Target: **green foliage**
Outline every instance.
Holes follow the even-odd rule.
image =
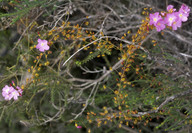
[[[99,55],[105,55],[103,54],[111,55],[111,52],[110,51],[105,49],[106,48],[102,48],[101,50],[94,51],[93,53],[89,54],[86,58],[81,61],[76,61],[76,65],[79,66],[83,65],[90,61],[91,60],[92,60],[98,56]]]

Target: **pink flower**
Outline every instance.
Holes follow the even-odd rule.
[[[45,40],[38,39],[38,45],[37,43],[36,47],[39,51],[44,52],[45,50],[49,50],[48,42],[49,41]]]
[[[179,11],[178,14],[179,19],[184,22],[186,22],[188,20],[187,16],[188,18],[187,14],[186,14],[181,11]]]
[[[14,88],[10,94],[10,97],[14,99],[15,100],[17,100],[19,95],[19,92],[16,90]]]
[[[159,20],[163,18],[159,15],[159,12],[157,12],[153,14],[150,14],[150,18],[149,16],[150,20],[149,24],[152,25],[156,25]]]
[[[75,127],[78,128],[82,128],[82,126],[78,126],[77,122],[76,124],[75,122]]]
[[[175,6],[171,5],[168,5],[167,7],[167,11],[170,13],[177,11],[175,10],[177,9],[173,8]]]
[[[9,94],[11,87],[8,86],[8,85],[4,85],[6,86],[2,89],[2,94],[6,94],[4,95]]]
[[[82,126],[75,126],[78,128],[82,128]]]
[[[12,85],[15,86],[14,80],[13,82],[12,80]]]
[[[176,20],[178,17],[177,18],[178,14],[176,13],[171,13],[167,14],[165,18],[165,22],[168,26],[172,26],[172,25]]]
[[[157,31],[159,32],[164,29],[165,29],[165,23],[163,19],[160,20],[156,22],[158,23],[155,25]]]
[[[16,90],[11,86],[9,87],[8,85],[4,85],[6,86],[2,89],[2,96],[3,96],[5,100],[11,100],[13,98],[15,100],[17,100],[20,92],[22,95],[22,90],[18,89],[20,87],[17,86],[18,91]]]
[[[11,94],[14,89],[12,86],[10,88],[7,84],[2,90],[2,95],[5,99],[6,100],[11,100],[11,98],[12,98],[10,94]]]
[[[177,30],[178,27],[181,27],[182,23],[181,20],[176,20],[178,21],[173,22],[172,27],[173,30]]]
[[[20,95],[21,96],[22,96],[23,90],[19,87],[18,86],[16,87],[18,92]]]
[[[6,99],[4,100],[9,100],[9,95],[11,88],[11,86],[10,88],[7,84],[2,90],[2,96]]]
[[[180,7],[179,12],[183,12],[188,18],[190,12],[190,8],[187,6],[183,4],[182,3],[181,9]]]

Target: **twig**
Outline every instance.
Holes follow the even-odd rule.
[[[156,110],[153,110],[145,112],[139,112],[136,114],[135,114],[131,116],[139,117],[147,114],[156,113],[165,105],[169,102],[175,99],[176,98],[186,95],[190,93],[192,93],[192,89],[190,89],[188,90],[178,94],[174,95],[171,96],[166,98],[166,100],[162,103],[161,103],[159,107],[158,106]]]
[[[16,44],[12,50],[16,50],[15,49],[19,43],[25,33],[28,29],[38,17],[40,17],[44,11],[43,11],[33,20],[23,32]]]

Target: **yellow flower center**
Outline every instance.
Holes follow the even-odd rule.
[[[157,18],[152,19],[156,22],[157,20]]]
[[[173,11],[173,9],[171,9],[167,12],[172,13]]]
[[[179,16],[182,17],[182,13],[180,13]]]
[[[5,90],[7,94],[9,91],[8,89]]]
[[[41,43],[41,46],[44,46],[44,43]]]
[[[170,16],[169,21],[173,21],[173,18],[171,17]]]

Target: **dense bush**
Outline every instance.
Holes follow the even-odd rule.
[[[12,132],[52,133],[75,132],[92,132],[96,133],[111,132],[127,132],[134,133],[139,132],[146,133],[155,132],[159,133],[166,132],[191,132],[192,116],[191,87],[192,83],[191,78],[191,47],[192,43],[191,20],[190,10],[192,5],[192,1],[174,0],[169,1],[145,0],[116,0],[112,1],[108,0],[43,0],[0,0],[0,42],[0,89],[1,87],[0,107],[1,133]],[[181,8],[189,14],[182,14],[188,18],[182,18],[182,23],[170,23],[168,17],[173,12],[180,12]],[[162,20],[157,23],[155,17]],[[181,22],[176,18],[175,22]],[[167,5],[173,5],[173,8]]]

